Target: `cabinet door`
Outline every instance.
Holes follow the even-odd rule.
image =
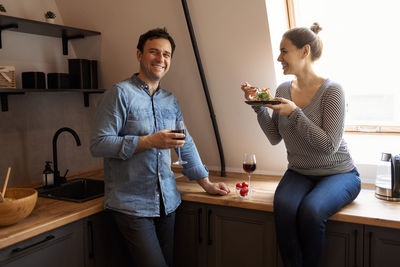
[[[208,266],[276,266],[276,245],[273,218],[271,213],[237,208],[214,206],[209,205],[206,216],[207,222]]]
[[[205,244],[206,240],[204,235],[205,231],[205,205],[189,202],[183,202],[177,210],[176,213],[174,248],[174,259],[176,267],[199,266],[206,266],[206,258]]]
[[[379,227],[365,226],[365,234],[364,238],[365,242],[364,245],[365,249],[364,254],[364,266],[373,267],[396,267],[400,266],[400,230],[396,229],[391,229]]]
[[[42,267],[72,267],[84,267],[83,244],[83,230],[82,221],[78,221],[64,226],[29,239],[1,250],[0,251],[0,266],[9,267],[19,267],[23,266]]]
[[[125,241],[119,231],[110,213],[103,211],[103,212],[90,216],[83,221],[86,228],[85,241],[86,266],[91,267],[101,267],[116,266],[121,267],[128,266],[132,266],[130,257]]]
[[[324,253],[321,260],[321,267],[344,267],[348,266],[355,267],[359,267],[363,266],[363,225],[362,225],[332,221],[328,221],[326,231],[326,245]],[[278,267],[284,267],[278,250]]]
[[[326,233],[326,245],[325,252],[323,256],[321,266],[326,267],[335,267],[339,266],[344,267],[359,267],[363,266],[363,225],[332,221],[328,221]]]

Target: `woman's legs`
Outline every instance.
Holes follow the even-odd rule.
[[[284,175],[276,190],[274,200],[274,211],[275,225],[278,243],[283,262],[286,267],[297,266],[318,266],[325,244],[325,229],[328,218],[337,212],[343,207],[354,200],[360,192],[361,184],[357,170],[346,173],[328,176],[316,177],[308,177],[290,170],[288,170]]]
[[[290,170],[287,170],[280,182],[275,192],[274,201],[274,214],[277,239],[280,252],[283,262],[286,267],[302,266],[302,254],[301,245],[299,241],[297,225],[297,211],[305,196],[312,190],[314,183],[302,175]]]
[[[300,205],[297,216],[299,236],[301,246],[303,254],[303,266],[317,266],[320,262],[323,251],[325,247],[325,237],[326,223],[329,217],[336,213],[343,207],[353,201],[359,193],[361,188],[361,184],[357,170],[346,173],[333,175],[322,177],[318,177],[317,183],[310,193],[309,192]]]

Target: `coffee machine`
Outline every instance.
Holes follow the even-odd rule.
[[[390,153],[382,153],[380,165],[379,163],[377,170],[376,185],[376,189],[375,196],[380,199],[392,201],[400,201],[400,155],[394,155]]]

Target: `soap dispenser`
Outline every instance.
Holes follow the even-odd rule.
[[[43,173],[43,186],[46,187],[53,186],[54,184],[54,172],[51,167],[51,161],[46,161],[46,164]]]

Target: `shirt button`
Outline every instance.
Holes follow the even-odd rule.
[[[161,154],[161,152],[158,152],[158,156],[162,155]]]
[[[157,193],[157,197],[160,197],[159,193],[158,195]]]
[[[161,176],[161,173],[159,171],[158,176]]]

